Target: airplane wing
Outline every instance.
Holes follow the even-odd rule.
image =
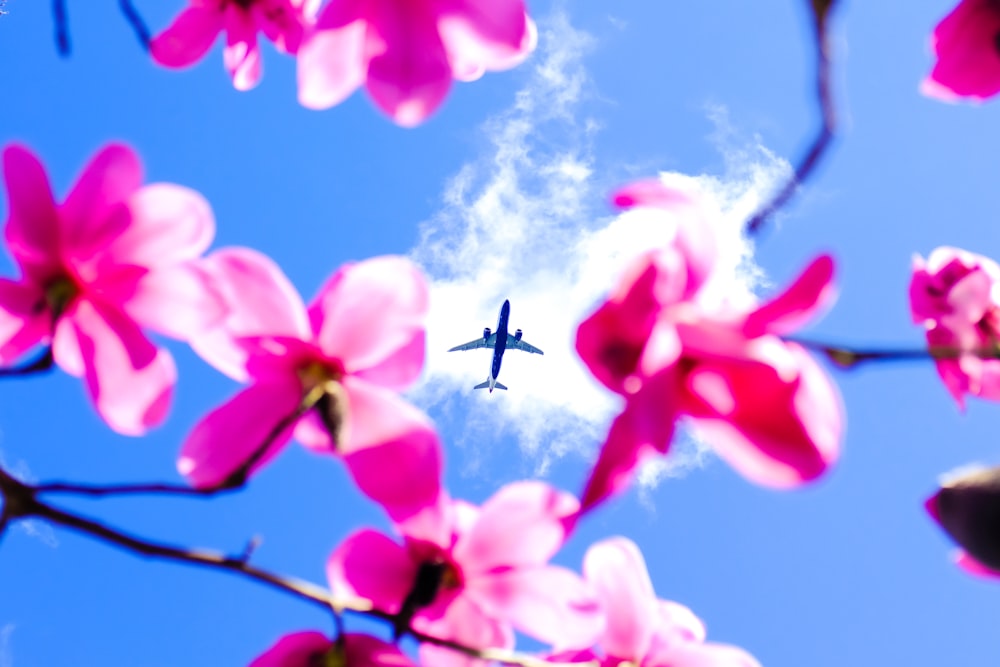
[[[495,347],[496,334],[494,333],[490,335],[488,342],[483,336],[467,343],[450,348],[448,351],[463,351],[487,347],[491,348]]]
[[[522,339],[520,340],[516,339],[514,335],[508,333],[507,343],[506,345],[508,349],[512,348],[522,350],[531,353],[542,355],[544,354],[542,350],[529,344]]]

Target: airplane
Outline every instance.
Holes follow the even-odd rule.
[[[505,300],[501,307],[496,331],[492,333],[490,328],[484,328],[482,337],[464,344],[451,348],[448,352],[490,347],[494,350],[489,374],[487,380],[475,386],[474,389],[488,388],[490,393],[496,388],[507,391],[507,387],[497,381],[504,352],[509,348],[522,350],[531,353],[542,355],[543,351],[522,340],[522,329],[517,329],[513,335],[508,332],[508,322],[510,310],[509,300]]]

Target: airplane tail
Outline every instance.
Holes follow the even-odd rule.
[[[487,380],[475,386],[474,389],[485,389],[489,388],[489,380]],[[494,383],[494,388],[504,390],[509,389],[504,385],[498,382]]]

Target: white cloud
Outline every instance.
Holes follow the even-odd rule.
[[[9,623],[0,628],[0,667],[13,667],[13,662],[11,644],[11,637],[15,628],[15,624]]]
[[[478,159],[464,165],[445,187],[442,210],[422,227],[422,240],[412,254],[432,278],[426,377],[411,397],[432,411],[457,445],[472,449],[465,469],[475,471],[480,454],[495,446],[499,434],[514,435],[535,473],[543,475],[552,461],[572,451],[592,457],[621,401],[594,381],[578,359],[574,347],[575,329],[613,284],[627,262],[642,251],[668,241],[674,228],[661,213],[638,210],[615,216],[607,211],[606,186],[598,182],[593,141],[600,123],[580,112],[591,86],[582,61],[594,40],[571,26],[566,16],[559,13],[540,23],[540,50],[526,67],[534,67],[512,106],[483,125],[490,149]],[[710,299],[746,299],[761,276],[752,261],[752,248],[740,234],[741,223],[790,167],[756,142],[736,149],[724,132],[717,142],[727,165],[723,177],[661,174],[667,183],[700,194],[710,219],[717,223],[721,254],[719,268],[707,287]],[[472,387],[486,379],[492,350],[445,353],[449,347],[472,340],[487,326],[494,328],[499,308],[505,297],[511,301],[510,329],[523,328],[525,340],[545,351],[544,357],[511,350],[504,357],[500,380],[511,389],[506,392],[473,391]],[[705,446],[696,444],[678,459],[642,472],[649,484],[703,463]],[[718,128],[724,128],[724,108],[711,110]]]

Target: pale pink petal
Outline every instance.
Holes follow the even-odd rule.
[[[464,645],[480,648],[512,648],[514,644],[513,632],[508,623],[503,623],[489,616],[472,601],[468,596],[460,595],[447,608],[445,614],[442,618],[429,622],[423,620],[420,613],[414,620],[414,625],[424,632],[433,636],[454,640]],[[424,643],[419,648],[420,664],[437,667],[484,667],[490,663],[474,659],[452,650]]]
[[[63,251],[75,256],[92,254],[95,249],[103,248],[112,242],[130,223],[126,202],[142,186],[143,170],[137,155],[127,145],[109,144],[98,152],[87,165],[60,209]]]
[[[704,642],[706,635],[706,630],[703,622],[687,607],[675,602],[664,600],[656,600],[656,617],[654,631],[655,638],[664,638],[670,641],[675,641],[679,638],[688,641]]]
[[[1000,89],[1000,56],[996,44],[996,36],[1000,30],[1000,9],[990,0],[962,0],[948,16],[936,27],[932,37],[932,47],[938,59],[923,89],[924,93],[947,100],[957,97],[966,97],[976,100],[983,100],[996,94]]]
[[[656,600],[654,591],[642,553],[632,541],[622,537],[606,539],[590,547],[586,553],[583,565],[584,577],[595,589],[604,606],[607,617],[607,626],[599,642],[607,654],[626,660],[639,662],[649,649],[656,618]]]
[[[155,271],[146,275],[134,285],[134,292],[121,305],[126,313],[143,326],[180,340],[190,340],[214,326],[219,325],[228,312],[224,298],[214,289],[214,285],[207,272],[193,264],[186,264]]]
[[[253,21],[261,32],[274,43],[278,50],[294,55],[300,46],[305,29],[305,18],[295,4],[289,0],[257,0],[250,8]]]
[[[43,274],[46,268],[58,266],[61,230],[58,215],[46,173],[40,162],[27,148],[11,144],[3,150],[3,168],[8,200],[8,217],[5,228],[5,237],[11,253],[26,270],[35,265]]]
[[[278,266],[269,257],[248,248],[227,248],[213,253],[200,264],[211,276],[215,289],[221,293],[229,310],[225,320],[220,326],[191,340],[191,347],[209,364],[234,379],[245,381],[249,376],[246,371],[247,349],[235,342],[240,338],[267,336],[284,336],[306,340],[312,338],[305,307],[298,293]]]
[[[425,331],[421,328],[410,340],[407,344],[399,348],[390,356],[386,358],[379,364],[354,372],[355,376],[368,382],[397,391],[401,391],[411,386],[422,370],[426,349]]]
[[[53,357],[57,365],[65,372],[75,377],[83,377],[86,370],[86,365],[82,354],[81,345],[77,329],[70,319],[63,317],[56,322],[52,343]]]
[[[411,127],[421,123],[442,103],[451,86],[452,75],[446,52],[438,31],[433,10],[424,3],[381,3],[372,4],[369,14],[367,44],[373,55],[368,63],[367,89],[375,103],[399,125]]]
[[[270,648],[251,663],[249,667],[311,667],[321,663],[322,658],[334,645],[330,638],[319,632],[309,631],[289,634],[282,637]]]
[[[226,46],[224,53],[224,65],[231,75],[234,87],[242,92],[255,88],[261,77],[262,71],[261,54],[256,35],[257,29],[249,12],[236,4],[231,2],[226,8],[225,16]]]
[[[45,302],[44,295],[39,287],[28,283],[20,283],[5,279],[0,279],[0,363],[9,364],[16,360],[33,347],[45,341],[50,334],[51,314]]]
[[[601,605],[592,588],[574,572],[560,567],[548,566],[532,568],[515,568],[477,576],[468,580],[466,591],[489,616],[508,621],[521,631],[560,650],[566,648],[582,648],[590,646],[598,639],[605,624],[605,616]]]
[[[377,531],[365,529],[351,535],[331,553],[326,566],[327,576],[334,596],[349,596],[369,600],[378,608],[389,613],[397,613],[414,584],[419,564],[413,561],[405,548]]]
[[[271,443],[265,454],[258,459],[251,469],[252,474],[277,454],[290,439],[293,429],[290,425],[273,438],[273,431],[285,420],[294,414],[301,400],[301,387],[296,376],[289,376],[282,382],[277,378],[254,384],[205,416],[193,429],[183,444],[177,463],[178,470],[195,487],[211,487],[223,482],[242,466],[272,437]]]
[[[150,428],[160,424],[166,417],[176,379],[176,368],[168,352],[153,345],[134,322],[121,312],[90,300],[78,299],[64,316],[74,326],[85,368],[85,381],[89,394],[99,413],[113,430],[126,435],[142,435]]]
[[[818,311],[829,305],[835,297],[835,291],[832,283],[834,264],[832,257],[824,254],[815,259],[785,291],[772,299],[747,316],[743,329],[744,336],[753,338],[767,333],[782,334],[789,334],[799,329],[809,320],[817,316]]]
[[[301,46],[297,54],[298,68],[298,100],[303,106],[313,109],[325,109],[340,103],[364,83],[367,73],[367,61],[365,45],[367,22],[362,17],[365,3],[361,0],[342,0],[327,3],[318,17],[316,27]]]
[[[379,366],[378,374],[397,377],[394,386],[415,380],[423,364],[423,345],[414,345],[416,340],[423,341],[424,323],[428,307],[428,288],[422,273],[409,259],[397,256],[384,256],[342,267],[321,289],[308,310],[317,342],[327,355],[341,361],[347,373],[356,373]]]
[[[723,644],[690,642],[676,642],[666,646],[659,647],[650,654],[643,663],[644,667],[760,667],[760,663],[751,655],[742,649],[737,647]]]
[[[461,535],[454,549],[454,555],[470,577],[474,573],[486,573],[496,568],[538,566],[545,564],[561,546],[566,536],[565,520],[578,511],[579,505],[575,497],[567,493],[559,491],[542,482],[526,481],[506,485],[483,504],[478,520],[467,533]]]
[[[513,66],[527,57],[534,45],[530,35],[531,28],[522,0],[444,0],[438,3],[438,27],[456,78],[468,80],[474,71],[506,69]]]
[[[150,52],[155,62],[167,67],[178,68],[190,66],[200,60],[210,50],[223,26],[223,13],[210,4],[209,6],[191,6],[182,11],[168,28],[150,41]]]
[[[1000,571],[992,569],[976,560],[966,552],[960,551],[955,559],[956,565],[968,573],[977,576],[989,579],[1000,580]]]

